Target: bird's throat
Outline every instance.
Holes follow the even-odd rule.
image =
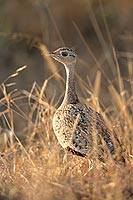
[[[66,83],[66,89],[64,99],[62,104],[64,105],[67,104],[74,104],[78,102],[78,98],[75,90],[74,73],[74,67],[72,66],[65,66],[66,70],[66,76],[67,74]]]

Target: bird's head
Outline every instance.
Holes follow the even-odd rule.
[[[63,48],[59,48],[50,54],[54,59],[63,64],[66,66],[69,65],[75,65],[76,63],[77,55],[74,50],[71,49],[67,47],[61,47]]]

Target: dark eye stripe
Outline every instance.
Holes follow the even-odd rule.
[[[62,50],[74,53],[76,54],[74,50],[71,49],[66,47],[67,48],[63,48]]]
[[[70,56],[75,58],[75,56],[73,55],[68,55]]]

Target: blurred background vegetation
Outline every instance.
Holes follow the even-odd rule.
[[[132,135],[133,125],[132,121],[133,111],[133,0],[22,0],[0,0],[0,199],[12,200],[13,199],[58,200],[63,199],[84,200],[93,199],[91,200],[106,199],[129,200],[133,199],[133,175],[132,177],[133,139]],[[76,156],[70,156],[65,164],[63,161],[64,152],[60,147],[52,129],[52,118],[55,110],[62,100],[65,88],[65,71],[60,63],[50,61],[41,51],[38,44],[44,44],[43,48],[47,47],[50,52],[62,46],[66,46],[71,47],[76,50],[78,57],[75,73],[77,93],[82,101],[100,110],[111,129],[115,130],[121,142],[128,153],[125,157],[127,161],[124,166],[122,163],[113,162],[112,158],[107,159],[105,154],[105,164],[94,158],[94,164],[88,154],[87,158],[80,158]],[[99,101],[95,97],[97,87],[99,94]],[[101,84],[100,81],[100,74],[97,70],[101,70]],[[96,106],[100,102],[100,107]]]
[[[87,83],[87,75],[92,83],[93,84],[97,70],[100,68],[102,72],[102,78],[100,98],[104,104],[108,106],[111,102],[110,94],[108,92],[108,86],[110,81],[117,87],[118,76],[116,66],[116,62],[113,53],[113,47],[117,57],[124,83],[127,89],[129,89],[128,63],[133,57],[133,39],[132,35],[133,31],[133,0],[113,0],[109,1],[103,0],[73,0],[69,1],[65,0],[14,0],[10,1],[6,0],[0,0],[0,84],[10,75],[14,73],[16,69],[23,65],[27,65],[27,68],[21,72],[21,75],[17,76],[11,81],[16,83],[16,85],[8,88],[9,92],[15,88],[22,90],[24,89],[30,91],[34,82],[37,82],[41,87],[44,81],[52,75],[52,72],[48,64],[41,54],[41,52],[37,46],[38,42],[44,43],[50,52],[61,46],[66,46],[74,48],[78,54],[78,61],[76,69],[77,74]],[[54,78],[48,82],[45,92],[46,98],[50,101],[56,92],[55,103],[61,94],[63,94],[65,85],[63,81],[63,87],[60,86],[60,83]],[[77,80],[77,87],[79,96],[83,96],[85,95],[80,86],[80,80]],[[59,74],[65,78],[64,70],[60,70]],[[60,64],[55,63],[57,66],[61,67]],[[86,94],[86,97],[91,97]],[[1,98],[3,95],[1,91]]]

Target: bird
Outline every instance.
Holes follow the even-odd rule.
[[[112,138],[112,134],[110,130],[106,124],[101,114],[85,104],[80,101],[76,92],[75,86],[74,73],[77,57],[76,52],[70,48],[66,47],[61,47],[49,54],[52,58],[64,65],[66,73],[66,86],[64,98],[61,104],[54,114],[52,122],[53,129],[58,141],[63,148],[63,149],[71,152],[75,155],[84,157],[88,155],[92,152],[94,146],[98,147],[98,150],[102,152],[106,148],[110,155],[115,155],[115,148],[114,143]],[[101,153],[98,154],[101,155]]]

